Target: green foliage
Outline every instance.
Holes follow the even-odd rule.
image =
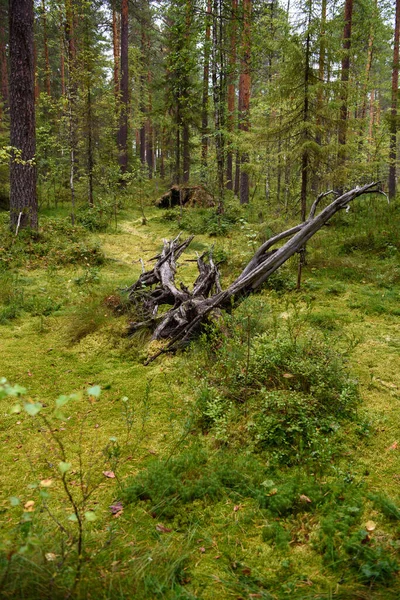
[[[242,210],[238,205],[231,203],[226,206],[223,213],[219,214],[215,209],[198,208],[190,207],[181,209],[177,207],[164,212],[162,218],[165,221],[172,221],[176,222],[178,229],[182,229],[194,234],[207,234],[213,237],[224,236],[234,229],[242,220]]]
[[[373,502],[374,506],[384,514],[388,519],[392,521],[396,521],[400,520],[400,508],[387,496],[378,492],[377,494],[370,494],[369,499]]]
[[[62,304],[60,300],[52,297],[47,291],[41,291],[34,293],[30,290],[27,282],[24,278],[14,274],[9,271],[0,272],[0,325],[17,318],[23,313],[27,313],[33,316],[48,316],[58,311]]]
[[[270,312],[264,325],[257,318],[256,299],[249,300],[234,315],[225,315],[209,333],[204,342],[207,346],[199,371],[202,381],[197,394],[198,426],[204,431],[211,431],[221,443],[232,445],[252,444],[257,451],[266,452],[273,462],[279,464],[301,464],[308,461],[327,462],[340,447],[341,422],[354,418],[359,399],[357,384],[349,375],[342,355],[314,330],[307,329],[310,313],[288,315],[279,319]],[[213,366],[207,374],[207,365]],[[268,333],[261,333],[266,328]]]
[[[71,226],[68,222],[60,219],[48,219],[42,221],[42,226],[39,232],[27,231],[28,230],[18,232],[18,236],[11,232],[5,224],[1,226],[2,244],[0,251],[0,270],[23,266],[33,268],[37,268],[41,266],[77,264],[92,265],[101,265],[105,260],[98,244],[88,241],[84,228]]]
[[[90,231],[105,231],[109,225],[112,219],[114,208],[109,202],[102,201],[98,198],[94,206],[84,205],[80,206],[76,213],[76,222],[83,227]]]
[[[372,253],[384,258],[389,258],[396,255],[400,250],[400,242],[397,235],[394,231],[384,231],[375,232],[371,231],[364,233],[350,236],[341,244],[340,251],[343,254],[350,254],[356,251],[360,251],[368,254]]]

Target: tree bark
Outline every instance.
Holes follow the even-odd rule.
[[[202,179],[206,180],[208,145],[208,112],[209,90],[209,79],[210,57],[210,30],[211,0],[207,0],[207,9],[205,21],[206,28],[205,29],[204,54],[203,75],[202,106],[202,131],[201,152],[202,174]]]
[[[0,96],[1,94],[0,102],[3,101],[3,108],[6,108],[8,105],[8,98],[9,94],[8,87],[8,70],[7,65],[6,44],[7,38],[5,25],[7,20],[7,14],[6,7],[3,3],[0,7]],[[1,105],[0,103],[0,120],[1,118]]]
[[[33,33],[34,17],[32,0],[9,0],[9,40],[10,62],[10,144],[16,150],[10,164],[10,225],[13,230],[29,227],[36,230],[38,226],[38,211],[36,191],[36,168],[34,164],[36,147],[35,132],[34,61],[34,50]]]
[[[116,104],[118,107],[120,90],[119,86],[120,70],[120,54],[119,31],[119,23],[118,14],[113,4],[112,13],[112,30],[113,52],[113,73],[114,93],[116,101]]]
[[[47,32],[47,26],[46,7],[45,0],[42,0],[42,9],[43,31],[44,54],[45,56],[45,83],[46,93],[51,97],[51,71],[49,57],[48,39]]]
[[[389,198],[394,199],[396,195],[396,183],[397,149],[397,116],[398,94],[399,66],[399,52],[400,30],[400,0],[396,0],[396,16],[394,38],[394,50],[393,57],[392,80],[391,118],[390,125],[390,151],[389,158],[390,162],[389,169]]]
[[[239,98],[240,116],[239,129],[244,132],[249,131],[250,127],[249,115],[250,103],[251,73],[251,31],[250,22],[251,16],[252,0],[243,0],[243,38],[242,47],[241,70],[239,82]],[[246,169],[249,159],[248,152],[242,152],[240,160],[240,182],[239,195],[241,204],[247,204],[249,201],[249,175]]]
[[[343,41],[343,52],[341,70],[341,83],[342,87],[341,94],[341,102],[339,126],[339,134],[338,138],[339,148],[339,164],[344,167],[346,160],[347,123],[348,119],[348,88],[350,65],[351,34],[352,28],[353,0],[346,0],[345,3]],[[344,183],[343,174],[340,180]],[[342,190],[343,185],[342,183],[341,188]]]
[[[121,59],[120,64],[121,68],[120,85],[121,94],[120,113],[120,121],[117,139],[119,154],[119,162],[121,174],[126,173],[128,166],[128,121],[129,99],[129,80],[128,47],[129,21],[128,10],[128,0],[121,0]]]
[[[232,0],[231,9],[230,38],[230,46],[229,63],[227,96],[228,98],[228,133],[232,136],[234,130],[235,118],[235,91],[236,69],[236,51],[237,15],[237,0]],[[227,189],[232,190],[234,186],[233,177],[233,157],[232,142],[230,139],[227,155],[227,178],[226,185]]]

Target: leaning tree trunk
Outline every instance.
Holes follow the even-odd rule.
[[[191,290],[182,283],[178,287],[175,281],[178,259],[191,242],[193,235],[181,243],[179,235],[171,241],[164,240],[163,251],[153,259],[156,263],[153,269],[146,272],[144,269],[138,280],[126,290],[129,294],[129,300],[140,310],[143,317],[142,321],[130,324],[129,333],[133,333],[139,329],[146,327],[153,329],[153,340],[168,340],[167,344],[146,362],[150,362],[162,353],[187,343],[212,313],[221,309],[228,309],[248,295],[261,287],[271,275],[292,256],[303,248],[306,242],[318,231],[340,210],[348,207],[349,203],[359,196],[369,193],[381,193],[377,183],[371,183],[347,192],[339,196],[333,191],[320,194],[311,207],[308,218],[302,223],[272,237],[259,247],[252,258],[234,282],[224,291],[221,286],[218,265],[213,260],[212,253],[197,256],[197,263],[199,274]],[[335,194],[337,198],[316,216],[316,209],[321,200],[331,194]],[[158,309],[163,305],[172,306],[168,311],[158,315]],[[285,238],[291,238],[278,249],[270,249]]]

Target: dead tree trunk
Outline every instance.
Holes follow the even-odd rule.
[[[333,191],[320,194],[311,207],[308,217],[304,222],[272,237],[259,247],[252,258],[234,282],[225,291],[221,288],[218,264],[214,263],[212,254],[197,256],[197,263],[199,274],[191,290],[181,283],[177,286],[175,279],[178,259],[191,242],[193,235],[181,243],[179,235],[171,241],[164,240],[163,252],[152,259],[157,262],[152,270],[143,272],[135,283],[127,289],[129,300],[138,307],[143,318],[142,322],[130,323],[129,332],[131,334],[144,327],[152,328],[154,340],[168,340],[166,346],[146,362],[150,362],[162,353],[187,343],[200,328],[211,314],[219,309],[228,309],[248,295],[261,287],[271,275],[292,256],[303,248],[306,242],[326,224],[329,219],[340,210],[348,207],[349,203],[361,195],[372,193],[382,193],[377,183],[371,183],[347,192],[339,196]],[[316,210],[321,200],[331,194],[338,196],[316,216]],[[161,305],[172,306],[168,311],[158,315],[158,310]],[[271,248],[286,238],[291,238],[278,249]]]

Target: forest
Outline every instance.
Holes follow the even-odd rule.
[[[400,0],[0,0],[0,567],[0,598],[15,600],[196,600],[284,600],[397,600],[400,596],[400,297],[399,86]]]

